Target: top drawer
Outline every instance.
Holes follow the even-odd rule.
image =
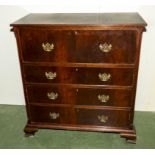
[[[69,53],[69,56],[74,59],[71,60],[74,61],[92,63],[134,63],[136,50],[135,45],[136,41],[136,37],[135,32],[130,30],[131,31],[106,30],[108,31],[103,30],[105,31],[77,31],[75,39],[76,48],[75,52]]]
[[[56,30],[30,30],[22,29],[20,33],[22,42],[23,60],[33,62],[60,62],[83,63],[134,63],[135,58],[136,42],[136,36],[135,31],[130,30],[126,31],[114,30],[108,30],[100,31],[102,30],[92,31],[88,30],[74,31],[68,31],[64,30],[60,31]]]
[[[68,53],[72,53],[74,49],[74,45],[72,39],[73,39],[72,32],[70,31],[59,31],[45,30],[47,29],[41,30],[37,30],[21,29],[20,33],[22,46],[22,56],[24,61],[37,62],[50,62],[67,61],[67,55]]]

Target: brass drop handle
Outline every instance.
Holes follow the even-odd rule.
[[[54,120],[60,117],[60,114],[58,113],[53,112],[52,114],[50,111],[49,115],[50,119]]]
[[[99,93],[98,98],[98,100],[103,103],[109,102],[107,101],[111,98],[110,97],[109,95],[103,95],[105,94],[100,95]]]
[[[97,116],[99,121],[103,123],[106,123],[108,120],[108,116],[103,115],[99,115]]]
[[[112,49],[112,44],[102,43],[104,44],[100,43],[99,46],[99,48],[102,52],[107,53],[111,51]]]
[[[47,79],[52,80],[56,78],[57,74],[56,72],[45,72],[45,75]]]
[[[47,96],[50,100],[56,100],[58,97],[58,93],[50,92],[49,93],[48,91]]]
[[[107,73],[99,73],[98,76],[101,81],[107,81],[111,78],[111,74]]]
[[[51,52],[54,48],[54,44],[52,42],[51,44],[47,42],[48,43],[42,43],[42,47],[44,51],[49,52]]]

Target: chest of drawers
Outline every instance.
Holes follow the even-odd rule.
[[[27,135],[31,135],[41,128],[94,131],[119,133],[123,137],[129,142],[136,143],[136,132],[133,124],[136,89],[139,61],[142,33],[145,29],[146,23],[137,13],[97,13],[95,14],[31,14],[11,24],[16,37],[18,48],[26,105],[27,115],[28,121],[24,130]]]

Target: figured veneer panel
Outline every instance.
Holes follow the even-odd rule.
[[[93,105],[104,106],[121,107],[129,107],[133,106],[131,104],[132,91],[131,90],[117,89],[101,89],[91,88],[93,89],[85,88],[82,88],[78,89],[76,100],[76,104],[81,105]],[[108,99],[105,98],[108,97]],[[102,97],[99,97],[100,96]]]
[[[75,101],[76,89],[71,88],[67,87],[59,86],[40,85],[36,85],[34,86],[28,85],[30,86],[26,86],[27,93],[29,102],[30,104],[33,103],[40,103],[44,105],[47,104],[74,104]],[[53,93],[55,96],[57,93],[57,97],[56,95],[55,99],[50,99],[48,96],[48,92],[49,94]]]
[[[111,31],[104,31],[106,30],[100,31],[89,31],[85,30],[87,31],[77,31],[76,35],[75,36],[75,42],[76,48],[74,52],[68,51],[69,52],[69,59],[71,59],[71,62],[79,62],[84,63],[82,62],[89,63],[127,63],[131,64],[135,62],[136,46],[136,35],[135,31],[123,31],[119,30]],[[99,44],[104,45],[105,43],[112,46],[111,50],[109,52],[105,52],[101,51],[99,47],[101,45]]]
[[[135,42],[136,38],[136,34],[135,31],[121,31],[117,30],[110,32],[112,31],[68,31],[64,30],[60,31],[56,30],[30,30],[23,28],[20,31],[21,38],[23,51],[23,61],[34,62],[61,62],[94,63],[126,63],[130,64],[134,63],[135,59],[135,54],[136,46]],[[104,52],[100,50],[99,45],[104,43],[111,44],[113,48],[108,52]],[[51,52],[44,51],[42,45],[43,44],[49,43],[54,45],[53,50],[49,51]]]
[[[131,107],[132,105],[131,103],[132,91],[127,89],[114,89],[94,88],[75,88],[59,85],[60,86],[44,85],[33,85],[35,86],[30,85],[28,86],[26,86],[27,94],[28,96],[29,104],[36,103],[34,104],[50,105],[55,104],[57,105],[61,104],[76,105],[86,105],[90,106],[94,105],[99,106],[110,106],[115,108],[116,107]],[[50,93],[57,94],[57,97],[54,99],[50,99],[47,94],[49,93],[50,95]],[[101,96],[108,96],[108,99],[105,99],[99,98],[99,94]]]
[[[121,127],[125,127],[129,126],[129,111],[115,110],[106,110],[90,109],[84,109],[80,108],[76,110],[77,112],[77,124],[86,125],[106,126]]]
[[[60,107],[53,107],[41,106],[43,107],[39,106],[31,106],[33,105],[29,106],[30,108],[31,118],[30,116],[30,121],[35,122],[49,123],[64,124],[73,124],[75,121],[75,113],[73,109],[72,108]]]
[[[22,57],[23,61],[36,62],[49,62],[62,61],[62,62],[67,60],[67,54],[69,51],[73,53],[74,47],[71,31],[63,31],[59,30],[55,31],[45,30],[30,30],[26,28],[22,28],[20,31],[21,40],[22,46]],[[49,44],[54,46],[52,50],[51,48],[51,51],[44,51],[44,49],[42,45],[44,43],[46,46],[46,43],[50,43]]]
[[[83,84],[102,85],[114,85],[127,86],[131,86],[133,81],[133,68],[97,68],[69,67],[57,67],[37,66],[25,65],[24,68],[24,72],[26,83],[51,83],[78,84]],[[47,74],[51,72],[53,74],[57,74],[55,75],[57,76],[52,79],[48,79],[45,74]],[[104,75],[102,74],[110,75],[110,77],[106,80],[105,78],[105,82],[100,76],[99,78],[99,74]]]

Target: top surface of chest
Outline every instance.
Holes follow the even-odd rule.
[[[11,26],[38,25],[86,25],[91,26],[95,25],[102,26],[144,26],[148,25],[146,23],[138,13],[64,13],[58,13],[54,14],[50,13],[37,13],[33,14],[35,13],[31,14],[30,14],[11,24]]]

